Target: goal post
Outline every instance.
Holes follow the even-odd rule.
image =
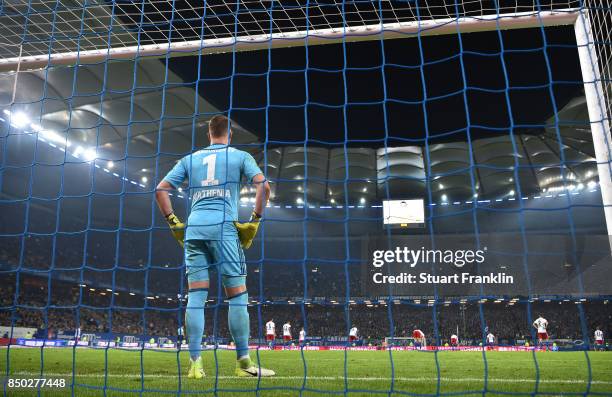
[[[542,26],[546,27],[574,24],[579,13],[577,9],[570,8],[557,10],[501,13],[477,16],[468,16],[417,20],[405,22],[369,24],[365,25],[310,29],[291,31],[184,41],[176,40],[161,44],[151,44],[78,50],[80,43],[74,43],[75,50],[64,52],[24,55],[19,47],[19,56],[0,58],[0,72],[21,71],[56,66],[67,66],[88,64],[116,60],[127,60],[139,58],[154,58],[197,55],[291,47],[309,45],[319,45],[349,42],[416,37],[490,31],[498,29],[521,29]]]
[[[606,102],[611,100],[604,91],[602,81],[606,81],[611,85],[610,75],[602,76],[600,69],[601,62],[612,62],[611,58],[600,60],[596,46],[598,42],[591,21],[592,13],[603,12],[605,10],[584,10],[579,13],[574,25],[587,106],[594,149],[597,162],[597,167],[608,235],[612,237],[612,176],[611,172],[612,158],[611,150],[612,138],[610,128],[610,103],[606,107]],[[603,70],[609,72],[609,66],[604,65]]]

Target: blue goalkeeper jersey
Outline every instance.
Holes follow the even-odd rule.
[[[189,179],[189,196],[191,204],[191,211],[188,219],[185,240],[214,240],[237,239],[237,232],[233,222],[238,219],[239,191],[243,175],[251,183],[252,178],[262,172],[253,158],[249,153],[221,144],[214,144],[182,158],[164,178],[168,182],[177,189],[185,179]]]

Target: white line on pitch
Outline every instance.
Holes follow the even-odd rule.
[[[435,382],[439,378],[413,377],[348,377],[347,380],[351,381],[391,381],[393,378],[395,381],[418,382]],[[582,379],[540,379],[538,383],[567,384],[587,384],[588,382]],[[488,382],[509,383],[535,383],[536,379],[488,378]],[[485,378],[455,378],[441,377],[439,381],[444,382],[466,383],[471,382],[483,382]],[[329,381],[344,380],[344,376],[306,376],[307,380],[325,380]],[[265,381],[271,380],[303,380],[304,376],[276,376],[268,378],[261,378]],[[164,378],[179,378],[175,375],[161,374],[145,374],[145,379]],[[73,378],[71,373],[44,373],[43,377]],[[108,374],[108,378],[133,378],[140,379],[140,375],[122,374]],[[77,374],[75,378],[105,378],[104,373],[98,374]],[[30,372],[17,372],[10,375],[13,376],[40,376],[40,373]],[[258,377],[248,378],[233,376],[218,376],[217,379],[256,379]],[[605,381],[593,380],[590,384],[600,384],[607,385],[612,384],[612,381]],[[207,375],[207,379],[214,380],[215,376],[211,375]]]

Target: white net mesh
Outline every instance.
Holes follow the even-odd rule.
[[[578,7],[580,1],[501,1],[467,0],[462,2],[440,1],[404,1],[383,0],[379,1],[359,0],[346,1],[336,0],[295,0],[285,1],[245,0],[226,2],[216,0],[207,2],[162,0],[105,2],[98,0],[76,1],[72,0],[40,1],[13,0],[0,2],[0,59],[122,48],[234,37],[246,40],[250,37],[269,34],[305,32],[316,34],[316,30],[353,28],[384,24],[422,22],[442,19],[475,18],[502,14],[547,12]]]

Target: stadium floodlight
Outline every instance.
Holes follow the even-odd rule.
[[[49,141],[70,147],[71,143],[66,139],[66,137],[54,131],[45,129],[40,129],[38,132],[39,136]]]
[[[29,123],[29,119],[26,114],[20,111],[16,111],[18,112],[11,112],[10,115],[10,121],[11,125],[15,127],[20,129],[24,127]]]
[[[83,153],[85,149],[81,146],[77,146],[72,153],[73,156],[78,158]]]
[[[96,159],[97,157],[96,149],[90,148],[83,150],[83,158],[87,161],[92,161]]]

